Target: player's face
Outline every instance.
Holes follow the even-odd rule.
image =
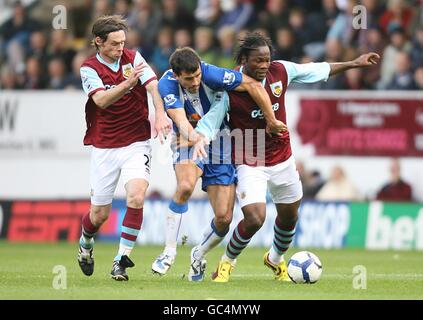
[[[180,84],[180,85],[191,93],[196,93],[199,91],[201,80],[202,72],[201,74],[201,69],[200,67],[193,73],[189,73],[182,71],[180,75],[176,75],[176,78]]]
[[[100,55],[108,62],[114,62],[118,60],[122,56],[126,38],[125,32],[122,30],[112,32],[108,34],[107,40],[103,42],[99,37],[95,38],[99,47]]]
[[[252,50],[249,55],[245,60],[244,65],[245,71],[247,75],[259,81],[261,81],[265,78],[267,73],[270,66],[271,59],[270,50],[268,46],[263,46],[256,49],[257,50]]]

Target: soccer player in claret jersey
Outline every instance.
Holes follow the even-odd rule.
[[[186,47],[177,50],[173,53],[170,59],[171,70],[167,71],[159,81],[159,91],[164,100],[167,113],[174,123],[175,137],[172,147],[174,152],[174,165],[177,182],[177,189],[169,206],[166,222],[166,245],[163,253],[159,255],[152,265],[152,271],[157,274],[165,275],[175,260],[178,235],[183,214],[188,211],[188,202],[198,179],[202,176],[202,189],[207,192],[214,212],[214,219],[207,225],[202,242],[191,251],[191,264],[188,276],[189,281],[202,281],[206,264],[205,255],[222,240],[228,231],[231,221],[235,195],[235,169],[231,162],[230,140],[220,145],[212,144],[209,149],[211,156],[215,163],[194,162],[190,157],[192,143],[196,140],[195,135],[199,136],[193,128],[199,119],[207,113],[211,105],[221,98],[222,90],[248,91],[250,95],[263,110],[263,114],[272,131],[279,132],[285,128],[284,124],[276,119],[267,93],[257,81],[237,71],[220,68],[201,62],[200,58],[193,49]],[[228,126],[224,122],[222,129]]]
[[[135,265],[128,257],[133,248],[143,220],[143,207],[144,197],[149,183],[151,156],[150,138],[151,134],[147,97],[147,92],[151,94],[155,108],[155,129],[162,142],[171,128],[164,112],[163,103],[158,91],[158,82],[155,74],[138,52],[124,48],[127,28],[126,22],[119,16],[104,16],[97,19],[92,27],[93,41],[98,53],[84,62],[80,69],[83,89],[89,97],[85,107],[87,128],[83,144],[92,146],[91,153],[90,181],[91,187],[91,210],[82,219],[82,232],[78,255],[78,262],[83,273],[88,276],[92,275],[94,268],[93,247],[95,235],[110,213],[112,200],[120,176],[123,180],[126,191],[127,209],[122,224],[120,245],[112,266],[111,277],[116,280],[129,280],[125,269]]]
[[[212,139],[224,118],[229,113],[229,125],[232,130],[236,129],[242,132],[242,143],[235,143],[233,147],[233,160],[236,166],[238,176],[237,195],[244,216],[235,229],[212,279],[216,282],[227,282],[236,262],[237,257],[248,244],[253,236],[261,227],[264,222],[266,213],[266,193],[268,188],[278,213],[275,221],[273,243],[270,249],[264,256],[264,264],[272,270],[277,280],[289,281],[284,256],[294,238],[299,206],[302,196],[302,187],[291,149],[289,132],[283,132],[279,134],[265,135],[263,160],[256,157],[262,147],[253,141],[252,148],[245,147],[249,142],[249,128],[257,132],[265,132],[266,124],[254,102],[247,93],[237,92],[229,92],[198,122],[196,130],[206,137],[197,142],[194,148],[193,159],[207,157],[204,147],[208,140]],[[291,82],[310,83],[325,80],[330,76],[354,68],[370,66],[377,63],[379,56],[375,53],[364,54],[352,61],[336,63],[317,63],[297,64],[285,61],[271,61],[272,45],[270,41],[259,33],[250,33],[242,41],[236,56],[241,72],[261,81],[271,100],[277,119],[286,123],[285,100],[286,89]]]

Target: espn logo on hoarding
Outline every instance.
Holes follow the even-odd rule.
[[[56,241],[60,240],[77,241],[80,235],[81,225],[81,217],[89,211],[90,205],[90,201],[17,201],[12,203],[10,219],[7,234],[7,239],[13,241]]]

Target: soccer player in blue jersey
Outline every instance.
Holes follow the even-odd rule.
[[[166,245],[164,250],[152,264],[152,271],[163,276],[175,261],[178,235],[182,217],[188,209],[188,202],[198,179],[202,177],[202,189],[207,192],[212,207],[214,211],[214,219],[207,225],[202,242],[191,250],[191,265],[188,276],[189,281],[203,281],[206,262],[205,255],[223,239],[229,229],[234,204],[236,172],[230,158],[231,154],[230,140],[215,147],[209,146],[210,161],[206,163],[199,161],[194,162],[190,156],[192,146],[199,137],[194,128],[198,120],[207,113],[211,105],[220,99],[223,91],[247,91],[262,110],[267,123],[271,131],[277,133],[286,129],[284,123],[276,119],[268,95],[260,83],[246,75],[234,70],[224,69],[202,62],[199,57],[193,49],[187,47],[175,50],[170,59],[171,70],[166,72],[159,81],[159,91],[164,101],[166,110],[174,124],[175,137],[172,146],[174,153],[174,165],[177,181],[177,188],[169,207],[166,222]],[[224,122],[220,128],[228,126]]]

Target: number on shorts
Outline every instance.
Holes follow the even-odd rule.
[[[144,154],[145,159],[146,157],[145,166],[149,168],[150,168],[150,164],[151,156],[150,156],[146,154]]]

